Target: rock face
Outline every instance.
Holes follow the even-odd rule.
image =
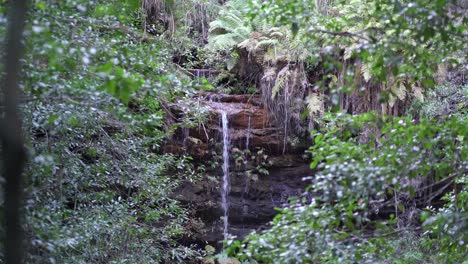
[[[226,112],[229,120],[230,147],[230,191],[228,199],[229,203],[229,234],[234,235],[240,238],[251,231],[264,227],[278,212],[273,208],[280,207],[286,203],[289,197],[301,195],[308,184],[302,178],[312,175],[309,165],[309,158],[303,154],[308,144],[295,144],[285,141],[281,129],[275,126],[267,111],[261,105],[259,97],[247,95],[219,95],[206,93],[200,95],[202,105],[209,109],[208,120],[202,127],[178,130],[171,141],[164,146],[164,151],[176,154],[191,154],[197,162],[203,164],[208,168],[202,180],[196,183],[183,183],[175,193],[175,197],[193,209],[193,218],[201,220],[202,224],[195,228],[196,237],[191,239],[200,243],[208,243],[216,247],[220,246],[220,242],[223,238],[223,226],[221,200],[221,189],[223,174],[222,169],[222,130],[220,113]]]
[[[270,154],[295,153],[302,153],[308,147],[308,143],[304,141],[292,143],[284,140],[283,129],[276,126],[274,121],[267,111],[261,104],[261,99],[259,96],[245,95],[223,95],[204,93],[200,95],[200,105],[209,111],[208,120],[204,125],[194,128],[179,129],[175,134],[172,140],[164,146],[163,152],[177,154],[190,154],[196,158],[203,159],[210,155],[214,145],[219,142],[220,135],[222,130],[221,125],[221,113],[227,111],[229,122],[231,145],[240,149],[246,149],[247,138],[249,138],[249,145],[250,149],[263,148]],[[173,116],[181,116],[180,112],[175,105],[173,111]]]

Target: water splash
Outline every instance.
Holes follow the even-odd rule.
[[[200,84],[200,79],[201,77],[200,70],[196,69],[195,71],[196,71],[197,84]]]
[[[222,197],[222,206],[224,213],[223,222],[224,220],[224,228],[223,230],[224,240],[227,240],[228,236],[228,216],[229,206],[228,197],[230,189],[229,178],[229,150],[230,146],[229,131],[227,113],[222,111],[222,119],[223,141],[223,186],[221,195]]]
[[[187,127],[183,127],[182,129],[183,145],[184,152],[187,153],[187,140],[189,137],[189,128]]]
[[[251,128],[251,117],[249,114],[248,121],[248,125],[246,139],[246,148],[248,151],[249,147],[250,140]]]

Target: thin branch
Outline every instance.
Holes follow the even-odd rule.
[[[308,31],[310,32],[321,33],[337,36],[350,37],[354,37],[368,41],[368,42],[372,42],[372,40],[364,36],[357,33],[352,33],[347,31],[337,32],[330,31],[326,30],[314,29],[312,29]]]
[[[430,198],[427,200],[425,201],[429,204],[432,203],[430,202],[444,192],[447,188],[451,186],[453,182],[451,181],[449,182],[445,185],[437,190],[436,192],[432,193]]]

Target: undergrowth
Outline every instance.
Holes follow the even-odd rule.
[[[291,203],[289,207],[283,208],[273,220],[271,228],[258,233],[252,233],[243,241],[231,241],[226,252],[248,263],[462,263],[467,255],[467,182],[466,107],[459,106],[446,113],[444,108],[439,110],[438,118],[384,117],[371,113],[354,116],[342,114],[327,114],[320,130],[313,133],[315,143],[310,149],[313,159],[311,167],[317,169],[315,176],[308,179],[312,182],[304,197]],[[421,113],[429,113],[440,97],[429,97],[425,105],[420,108]],[[458,95],[459,87],[447,98],[447,102],[458,101],[466,102],[466,97]],[[440,88],[433,91],[438,95]]]
[[[26,33],[26,52],[23,67],[23,80],[24,101],[21,106],[29,158],[24,177],[25,198],[24,215],[26,259],[27,263],[189,263],[199,261],[204,253],[185,242],[192,234],[185,228],[189,221],[188,208],[183,207],[170,195],[182,180],[196,181],[200,178],[197,169],[192,166],[190,157],[161,154],[161,145],[175,128],[163,118],[168,104],[191,95],[198,90],[212,88],[206,83],[193,82],[172,63],[173,45],[165,36],[145,35],[141,26],[142,10],[138,0],[112,1],[56,1],[36,0],[31,2]],[[6,21],[2,15],[0,31],[4,32]],[[6,12],[2,4],[1,13]]]

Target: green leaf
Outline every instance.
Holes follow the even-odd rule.
[[[313,169],[315,169],[317,166],[319,162],[319,160],[318,159],[314,159],[312,163],[310,164],[310,168]]]
[[[34,6],[42,11],[46,11],[47,7],[46,3],[43,1],[36,1],[34,4]]]
[[[49,116],[48,121],[49,124],[52,124],[58,119],[59,115],[57,114],[53,114]]]
[[[319,134],[315,136],[314,141],[316,145],[317,143],[317,145],[321,143],[324,138],[324,135],[323,134]]]

